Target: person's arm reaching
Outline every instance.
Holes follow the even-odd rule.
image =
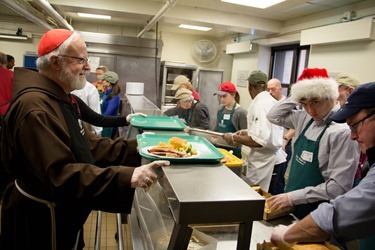
[[[329,238],[329,234],[321,229],[315,222],[312,217],[309,215],[304,218],[304,219],[300,221],[295,224],[288,227],[281,225],[277,226],[272,234],[271,238],[271,242],[276,245],[280,242],[289,244],[293,244],[297,242],[319,242],[327,240]]]
[[[106,127],[113,127],[124,126],[128,125],[127,120],[126,122],[126,117],[122,116],[104,116],[97,113],[85,104],[82,99],[74,95],[74,99],[75,98],[77,102],[81,112],[81,116],[82,120],[90,124],[95,126]]]

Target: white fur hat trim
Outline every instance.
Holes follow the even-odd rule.
[[[329,99],[336,100],[339,94],[338,91],[338,86],[337,82],[333,79],[329,78],[313,78],[309,79],[303,80],[297,82],[292,86],[291,91],[291,97],[294,101],[298,102],[302,99],[310,99],[314,98],[323,99]]]

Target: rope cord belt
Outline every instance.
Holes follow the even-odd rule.
[[[54,202],[52,202],[38,198],[34,196],[29,194],[25,191],[18,185],[17,180],[15,180],[15,185],[19,192],[25,196],[30,199],[44,204],[48,206],[50,210],[51,218],[51,242],[52,250],[56,250],[56,228],[55,213],[55,209],[54,209],[56,205]]]

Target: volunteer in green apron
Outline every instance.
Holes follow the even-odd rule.
[[[287,207],[296,206],[295,216],[302,218],[317,207],[318,203],[330,200],[349,191],[352,187],[359,158],[359,151],[358,144],[350,138],[350,130],[346,124],[341,124],[331,121],[330,117],[340,110],[337,100],[338,92],[337,82],[329,77],[325,69],[308,69],[301,75],[307,78],[301,78],[292,86],[290,98],[276,104],[267,114],[267,119],[274,124],[295,129],[295,135],[296,141],[294,145],[293,154],[289,176],[287,181],[285,193],[273,196],[267,199],[268,206],[272,210]],[[298,103],[303,105],[303,109],[297,108]]]
[[[375,125],[375,82],[369,82],[361,85],[349,96],[344,107],[329,118],[333,121],[330,127],[325,133],[328,134],[336,123],[345,123],[350,129],[350,134],[346,135],[352,140],[357,142],[362,152],[366,152],[368,158],[369,168],[368,172],[359,184],[344,194],[336,197],[328,202],[323,202],[317,209],[312,212],[302,220],[289,226],[280,225],[276,227],[271,237],[271,242],[277,245],[281,242],[286,243],[307,242],[316,242],[328,240],[339,247],[339,249],[350,249],[373,250],[375,245],[374,237],[375,235],[375,215],[374,211],[375,205]],[[359,242],[359,247],[351,244],[353,240]],[[336,145],[342,144],[342,141],[337,141]],[[347,156],[344,160],[351,160]],[[324,135],[322,142],[326,137]]]
[[[229,82],[223,82],[220,86],[218,91],[213,94],[218,95],[220,98],[221,105],[218,110],[217,115],[217,123],[213,131],[224,133],[233,133],[239,130],[246,129],[247,127],[247,114],[246,110],[241,107],[235,100],[237,93],[236,87],[233,83]],[[228,150],[232,150],[234,155],[241,159],[242,158],[241,151],[241,145],[237,148],[219,146]]]
[[[294,153],[292,159],[292,164],[291,169],[286,187],[285,192],[288,192],[304,188],[308,186],[316,186],[324,182],[324,179],[320,171],[319,166],[318,158],[319,146],[320,140],[327,128],[329,127],[330,123],[326,125],[326,126],[315,141],[307,139],[305,135],[306,130],[310,127],[313,122],[313,119],[311,119],[296,141],[294,145]],[[312,211],[316,209],[320,202],[315,202],[317,203],[312,203],[297,205],[294,206],[294,210],[293,214],[300,219],[304,217]]]

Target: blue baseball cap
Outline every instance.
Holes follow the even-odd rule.
[[[335,122],[342,123],[346,122],[346,119],[351,116],[358,112],[362,109],[373,108],[375,107],[375,82],[369,82],[371,83],[362,84],[351,93],[348,98],[343,108],[329,118]]]

